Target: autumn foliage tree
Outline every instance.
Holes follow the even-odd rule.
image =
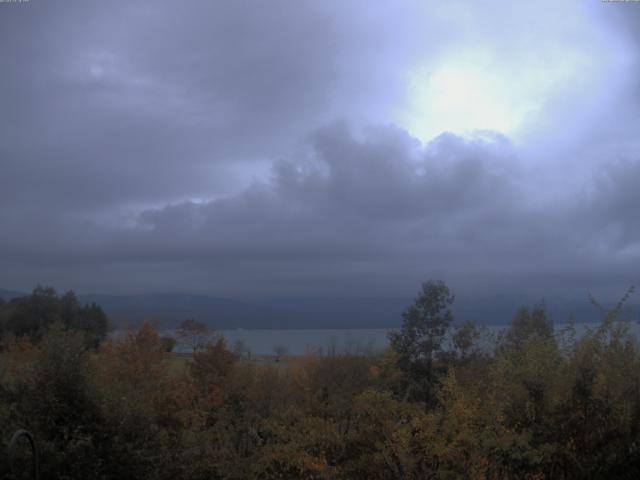
[[[451,306],[454,301],[454,296],[443,281],[429,281],[424,283],[414,303],[403,314],[403,324],[398,332],[391,332],[389,336],[391,347],[396,353],[398,366],[406,375],[406,391],[410,398],[430,403],[435,400],[435,388],[437,381],[438,356],[442,350],[444,340],[453,320]]]
[[[190,318],[182,321],[176,331],[176,336],[178,341],[186,346],[193,352],[195,352],[207,346],[215,337],[215,332],[206,324]]]

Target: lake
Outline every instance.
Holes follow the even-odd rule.
[[[220,330],[216,332],[225,338],[228,348],[232,349],[237,341],[243,341],[246,347],[255,355],[272,355],[276,346],[283,346],[289,355],[301,355],[308,352],[331,351],[341,352],[348,351],[357,353],[383,350],[388,345],[387,334],[391,329],[269,329],[235,329],[233,330]],[[189,352],[188,346],[177,344],[174,352]],[[172,334],[169,331],[162,334]]]
[[[388,345],[388,332],[397,329],[250,329],[234,329],[232,330],[220,330],[216,333],[223,335],[227,342],[228,348],[232,349],[236,341],[243,341],[246,347],[255,355],[273,355],[275,346],[285,347],[288,355],[302,355],[308,352],[349,352],[358,353],[384,350]],[[503,324],[484,327],[484,342],[488,343],[490,339],[506,328]],[[596,328],[599,323],[576,323],[576,332],[578,337],[589,329]],[[640,337],[640,325],[636,322],[630,322],[630,331]],[[189,349],[182,345],[177,345],[175,351],[188,353]],[[561,330],[566,324],[556,324],[556,331]],[[162,332],[166,334],[172,332]]]

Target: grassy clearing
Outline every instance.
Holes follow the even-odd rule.
[[[296,365],[300,361],[300,357],[296,356],[285,356],[276,361],[276,356],[272,355],[254,355],[249,358],[244,358],[239,361],[242,362],[258,365],[270,366],[282,369],[288,369]],[[175,375],[179,375],[187,372],[191,359],[191,354],[187,353],[178,353],[172,352],[167,357],[165,361],[170,372]]]
[[[168,367],[169,372],[175,375],[179,375],[187,372],[189,364],[191,360],[191,356],[188,354],[184,354],[170,353],[167,357],[165,361]]]

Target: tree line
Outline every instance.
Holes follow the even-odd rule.
[[[636,478],[640,473],[640,352],[620,304],[596,327],[579,336],[572,322],[557,330],[541,306],[521,307],[505,331],[490,339],[472,323],[455,326],[451,308],[455,298],[443,282],[430,281],[423,284],[414,303],[402,315],[402,328],[390,334],[390,348],[378,354],[307,355],[268,365],[245,360],[229,349],[221,335],[194,344],[193,354],[186,358],[169,353],[164,341],[150,323],[109,339],[98,306],[78,306],[72,294],[59,297],[49,289],[36,289],[30,298],[14,300],[0,307],[4,351],[0,358],[0,426],[5,447],[13,431],[24,427],[33,433],[41,450],[43,479],[365,479],[581,479]],[[23,469],[10,474],[7,457],[0,457],[1,478],[29,478],[25,454]]]

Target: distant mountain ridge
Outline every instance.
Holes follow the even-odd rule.
[[[79,299],[84,303],[93,302],[101,306],[116,325],[137,325],[146,320],[157,321],[161,325],[167,327],[173,327],[186,318],[194,318],[219,329],[248,327],[250,325],[257,325],[268,318],[265,312],[250,304],[238,301],[202,295],[184,294],[147,294],[126,296],[94,294],[96,295],[79,295]]]
[[[292,329],[393,328],[401,325],[403,311],[414,302],[412,297],[381,298],[377,297],[311,298],[282,298],[244,301],[194,294],[156,293],[158,294],[122,295],[94,294],[77,296],[82,303],[96,303],[103,308],[116,327],[136,326],[147,320],[155,321],[164,328],[173,328],[186,318],[194,318],[218,329]],[[453,310],[456,323],[473,320],[482,325],[503,325],[509,323],[518,308],[523,305],[532,305],[540,302],[523,296],[494,296],[479,298],[457,298]],[[571,300],[555,298],[544,302],[550,317],[557,323],[564,323],[572,314],[577,322],[593,322],[601,319],[601,313],[587,300]],[[0,296],[6,300],[24,295],[24,293],[0,289]],[[634,321],[638,319],[638,305],[630,305]],[[603,303],[604,308],[612,308],[614,303]]]
[[[0,289],[0,296],[3,300],[8,301],[14,298],[26,295],[25,293],[21,292],[8,290]]]
[[[186,318],[195,318],[219,329],[245,328],[250,329],[317,329],[364,328],[395,328],[402,324],[402,312],[415,301],[412,297],[400,298],[359,297],[347,298],[283,298],[246,301],[239,301],[201,295],[169,294],[131,296],[85,295],[79,297],[84,302],[92,301],[100,304],[117,325],[138,324],[144,320],[157,320],[162,326],[173,327]],[[456,323],[472,320],[481,325],[503,325],[509,323],[520,306],[542,303],[522,296],[495,296],[493,297],[457,299],[453,309]],[[601,320],[601,313],[587,300],[571,300],[556,298],[543,301],[549,315],[555,323],[563,323],[573,316],[577,322],[595,322]],[[638,318],[638,305],[630,305],[636,321]],[[615,304],[603,302],[603,306],[608,309],[613,308]]]
[[[240,301],[202,295],[180,294],[151,294],[130,296],[96,295],[78,295],[81,302],[94,302],[102,306],[116,325],[135,325],[144,320],[154,320],[167,327],[173,327],[186,318],[194,318],[209,324],[213,327],[219,329],[252,328],[284,329],[305,328],[385,328],[395,326],[404,308],[410,303],[411,299],[344,299],[336,298],[314,299],[275,299],[251,301]]]

